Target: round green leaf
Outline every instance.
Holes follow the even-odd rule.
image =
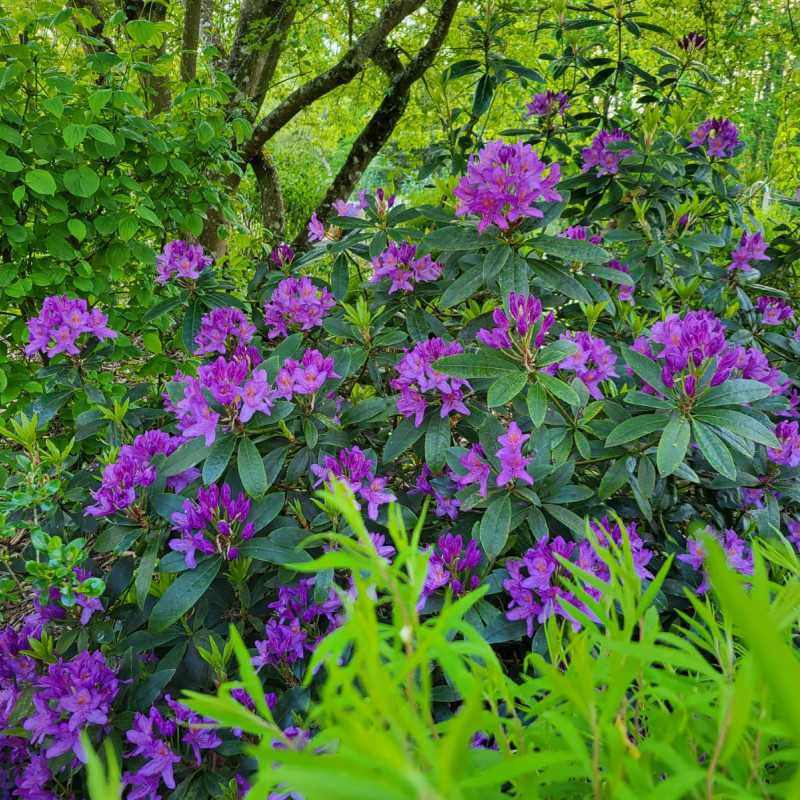
[[[70,193],[78,197],[87,198],[92,196],[98,189],[100,184],[100,180],[97,174],[90,168],[86,166],[82,166],[76,169],[67,170],[63,177],[65,186]]]
[[[34,191],[40,194],[47,195],[54,195],[56,191],[56,183],[52,175],[47,171],[40,169],[33,169],[26,174],[24,180],[27,186]]]

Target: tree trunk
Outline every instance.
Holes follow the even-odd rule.
[[[163,75],[158,75],[142,72],[140,78],[152,114],[157,114],[167,110],[171,104],[171,96],[168,78]],[[123,7],[124,12],[128,20],[147,20],[153,22],[163,22],[166,18],[167,4],[159,2],[149,2],[149,0],[126,0]],[[166,45],[166,37],[163,37],[162,43],[155,56],[149,56],[144,60],[148,63],[152,63],[165,53]]]
[[[185,0],[185,5],[180,72],[182,80],[188,83],[196,77],[197,58],[200,35],[200,29],[202,13],[202,0]]]
[[[272,160],[268,153],[262,153],[255,159],[251,163],[256,179],[260,198],[262,222],[266,230],[271,233],[276,241],[282,240],[285,229],[285,208],[278,175]]]
[[[320,219],[325,219],[329,214],[333,202],[340,198],[347,198],[355,187],[369,164],[389,139],[409,104],[411,88],[432,64],[446,37],[460,0],[444,0],[437,20],[425,45],[404,69],[398,73],[399,58],[392,51],[380,50],[376,60],[388,74],[394,74],[394,79],[382,102],[353,144],[345,162],[329,187],[323,200],[315,211]],[[298,234],[293,243],[296,248],[302,248],[308,245],[306,225]]]

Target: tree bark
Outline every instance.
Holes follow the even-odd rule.
[[[167,110],[171,105],[171,96],[168,78],[162,75],[140,72],[140,79],[152,113],[157,114]],[[166,19],[167,3],[151,2],[147,0],[125,0],[123,10],[128,20],[134,20],[145,19],[152,22],[162,22]],[[146,58],[147,63],[155,62],[166,50],[166,37],[163,37],[162,43],[155,56],[150,56]]]
[[[266,230],[270,231],[276,240],[282,240],[285,229],[285,208],[278,173],[268,153],[262,153],[251,162],[258,186],[261,206],[262,222]]]
[[[406,67],[398,71],[399,60],[394,52],[383,48],[375,59],[387,73],[394,76],[390,87],[380,105],[355,141],[344,163],[328,189],[324,198],[315,212],[320,219],[325,219],[329,214],[333,201],[348,197],[360,179],[368,165],[389,139],[408,106],[412,86],[433,63],[446,37],[459,4],[461,0],[443,0],[439,15],[426,43]],[[292,244],[297,248],[307,247],[307,226],[303,227]]]
[[[191,81],[196,77],[197,58],[200,35],[200,30],[202,11],[202,0],[185,0],[185,4],[180,72],[182,80],[187,83]]]

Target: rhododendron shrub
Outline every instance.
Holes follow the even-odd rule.
[[[741,195],[734,161],[746,143],[732,121],[713,116],[673,132],[612,102],[603,115],[555,78],[518,110],[527,127],[480,142],[437,205],[419,204],[387,190],[337,201],[329,218],[312,218],[308,247],[277,243],[263,264],[247,266],[247,281],[197,243],[170,237],[151,267],[159,302],[145,311],[117,296],[84,299],[55,295],[28,314],[28,358],[49,391],[28,412],[0,429],[16,453],[15,470],[1,496],[3,537],[21,551],[2,550],[1,592],[16,602],[0,634],[0,752],[21,798],[80,795],[83,756],[80,735],[117,737],[128,798],[155,798],[190,785],[199,797],[236,797],[251,780],[249,708],[272,718],[281,748],[305,748],[321,673],[314,655],[341,630],[344,607],[362,592],[382,603],[378,580],[350,568],[342,552],[357,536],[347,514],[314,491],[341,486],[368,526],[357,542],[387,566],[399,555],[389,522],[400,520],[413,532],[419,591],[403,612],[431,622],[449,600],[480,590],[470,623],[513,671],[551,638],[599,624],[597,609],[623,550],[645,588],[664,567],[657,602],[667,616],[691,613],[695,596],[711,589],[706,529],[744,583],[755,576],[754,542],[768,540],[797,550],[800,539],[800,342],[795,301],[768,282],[778,256]],[[250,679],[258,681],[271,701],[239,691],[239,721],[222,729],[174,699],[184,689],[206,690],[237,678],[226,631],[232,623],[241,636]],[[439,720],[459,711],[455,687],[430,674]],[[705,45],[697,35],[680,45],[687,58]],[[143,328],[124,332],[124,319],[139,314]]]

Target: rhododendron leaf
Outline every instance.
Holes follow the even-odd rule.
[[[535,275],[541,279],[546,285],[577,301],[589,304],[593,302],[592,297],[582,285],[570,274],[566,271],[542,262],[537,262],[533,268]]]
[[[503,375],[491,384],[488,390],[487,397],[487,404],[490,408],[504,405],[512,400],[524,389],[528,382],[529,374],[520,370],[518,373],[510,373]]]
[[[237,460],[238,473],[245,491],[249,496],[255,498],[260,497],[266,493],[268,487],[265,469],[262,459],[254,443],[249,438],[245,438],[240,441]]]
[[[657,363],[640,353],[630,348],[624,347],[620,349],[624,360],[631,369],[650,386],[661,393],[666,395],[670,394],[670,390],[664,385],[661,373],[661,369]]]
[[[586,241],[571,239],[565,237],[542,235],[530,241],[529,245],[547,254],[555,256],[567,261],[574,261],[597,264],[604,264],[610,260],[612,256],[608,251],[599,246]]]
[[[227,433],[222,436],[216,438],[211,448],[207,451],[207,455],[203,465],[202,474],[203,483],[206,485],[216,482],[225,471],[227,467],[236,444],[236,437],[231,433]]]
[[[529,387],[526,400],[529,415],[534,426],[538,428],[541,426],[546,416],[548,399],[547,394],[540,384],[536,383]]]
[[[633,441],[659,430],[663,430],[669,418],[664,414],[645,414],[628,419],[616,426],[606,439],[605,443],[606,447],[613,447]]]
[[[190,305],[185,316],[182,329],[182,340],[184,347],[189,353],[193,352],[195,338],[199,330],[203,314],[203,305],[199,300],[195,299]]]
[[[433,251],[458,251],[477,250],[484,246],[485,242],[480,240],[474,227],[466,227],[458,225],[452,225],[439,228],[426,235],[417,249],[417,255],[420,256]]]
[[[278,492],[267,495],[252,505],[247,521],[252,523],[254,527],[254,532],[258,532],[264,528],[279,514],[283,507],[285,502],[285,492]]]
[[[570,356],[574,355],[578,349],[574,342],[565,340],[560,340],[547,345],[538,352],[536,358],[536,367],[543,367],[561,361]]]
[[[480,525],[480,541],[485,553],[490,560],[494,560],[500,553],[505,546],[510,529],[511,519],[511,504],[510,497],[506,494],[493,500],[489,505],[483,515]]]
[[[483,269],[482,265],[478,265],[465,272],[448,286],[442,294],[440,301],[440,306],[444,309],[452,307],[462,302],[474,294],[484,283]]]
[[[447,450],[451,442],[449,416],[441,417],[436,410],[430,417],[427,423],[425,439],[425,462],[433,472],[439,472],[445,464]]]
[[[586,268],[586,271],[593,275],[604,279],[616,284],[633,287],[635,286],[635,282],[630,275],[621,270],[609,268],[601,265],[592,265]]]
[[[559,379],[544,373],[537,373],[537,382],[551,395],[573,406],[580,405],[580,399],[577,393],[570,385]]]
[[[665,427],[658,444],[656,460],[659,472],[663,476],[671,475],[684,459],[687,451],[690,439],[690,424],[683,416],[673,415]]]
[[[439,359],[432,364],[432,368],[447,375],[464,378],[496,378],[505,373],[519,373],[520,365],[499,354],[485,350],[478,353],[465,353],[449,356]]]
[[[634,390],[625,394],[623,397],[624,402],[639,406],[652,408],[656,409],[671,410],[674,406],[667,401],[645,393]]]
[[[780,446],[779,441],[771,431],[759,421],[748,415],[741,412],[728,409],[718,408],[720,409],[699,410],[695,412],[694,417],[704,423],[714,425],[737,435],[764,445],[768,447],[776,448]]]
[[[267,538],[256,538],[242,543],[239,548],[240,556],[253,559],[259,561],[281,565],[288,565],[300,562],[310,561],[311,557],[304,551],[274,543]]]
[[[614,462],[603,474],[598,489],[598,497],[603,500],[611,496],[627,482],[629,474],[627,466],[627,458],[620,458]]]
[[[166,478],[174,476],[196,465],[205,459],[209,452],[202,437],[197,437],[183,444],[164,461],[160,469],[160,475]]]
[[[753,402],[770,396],[772,390],[767,384],[760,381],[753,380],[732,378],[727,380],[718,386],[712,387],[699,395],[695,404],[696,409],[729,405],[740,405]]]
[[[150,615],[149,626],[150,631],[157,633],[164,631],[190,610],[205,593],[217,575],[221,567],[222,561],[221,557],[215,556],[202,562],[198,562],[198,566],[180,574],[156,603]]]
[[[153,537],[138,564],[135,579],[135,592],[137,607],[143,608],[149,592],[161,542],[158,536]]]
[[[407,418],[402,420],[388,438],[384,447],[382,458],[384,465],[392,461],[416,443],[422,436],[425,431],[423,426],[415,427],[413,420]]]
[[[713,469],[731,480],[735,480],[737,475],[736,467],[730,452],[721,439],[716,435],[712,429],[694,419],[692,425],[693,437],[701,452]]]

